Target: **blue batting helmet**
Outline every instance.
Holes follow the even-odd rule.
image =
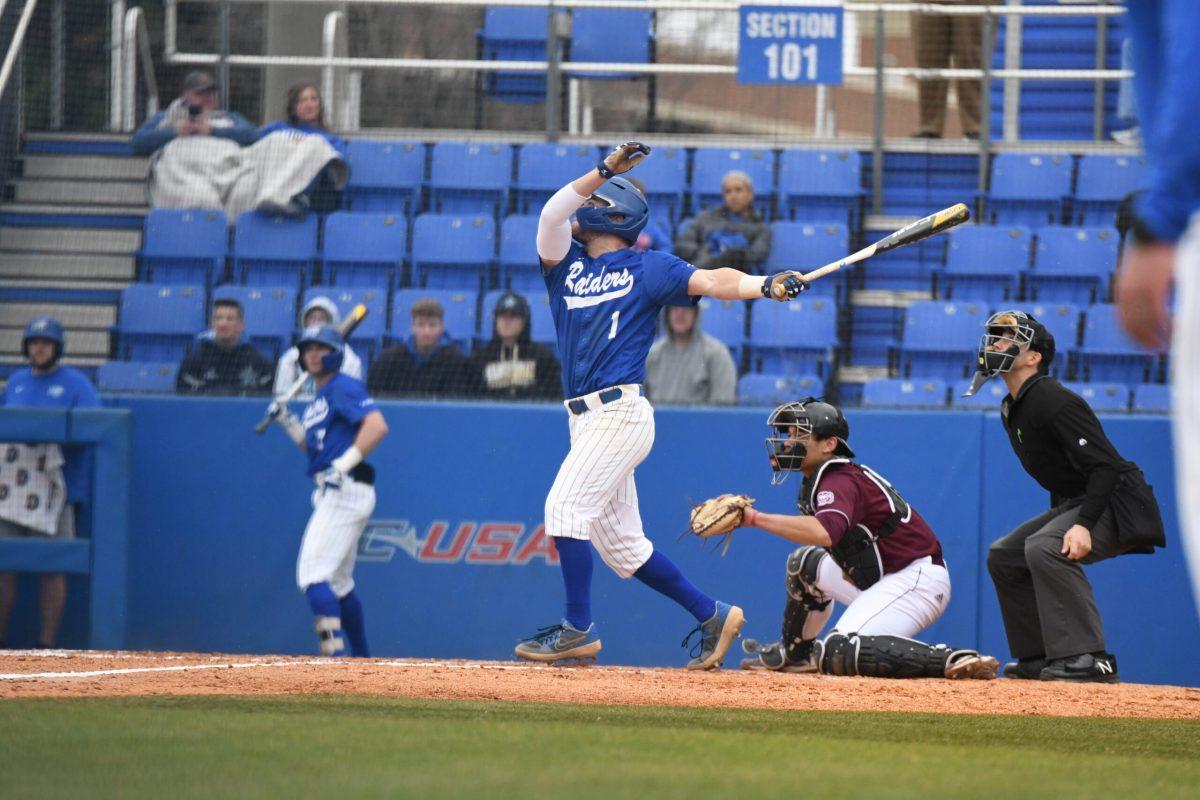
[[[332,348],[333,352],[322,357],[322,367],[327,372],[337,372],[342,364],[344,353],[344,340],[338,329],[331,325],[322,325],[305,328],[297,344],[300,355],[302,360],[307,344],[320,344]]]
[[[33,339],[47,339],[55,343],[54,361],[60,358],[63,352],[65,344],[64,330],[60,322],[50,316],[40,316],[34,318],[25,326],[22,338],[22,353],[25,358],[29,358],[28,342]]]
[[[593,193],[593,197],[607,201],[607,206],[583,206],[575,214],[581,229],[615,234],[631,244],[635,242],[649,220],[649,206],[644,194],[625,178],[615,177]]]

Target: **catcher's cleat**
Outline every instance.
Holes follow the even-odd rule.
[[[803,661],[797,662],[788,660],[780,642],[773,642],[762,646],[755,639],[746,639],[742,644],[743,651],[754,656],[742,660],[740,665],[741,669],[749,670],[772,671],[807,674],[815,673],[819,670],[815,659],[811,656]]]
[[[1025,680],[1039,680],[1041,671],[1046,667],[1046,659],[1040,658],[1034,658],[1022,659],[1006,663],[1003,668],[1003,673],[1006,678]]]
[[[716,601],[714,615],[688,634],[681,646],[687,647],[693,635],[698,632],[702,635],[698,644],[699,653],[692,658],[685,667],[689,670],[706,670],[720,667],[724,657],[734,639],[740,635],[740,630],[745,621],[742,608]]]
[[[539,629],[535,635],[519,642],[514,651],[518,658],[546,663],[578,662],[582,664],[594,663],[596,656],[602,648],[601,640],[594,632],[594,623],[581,632],[564,619],[560,624]]]
[[[972,650],[962,650],[952,653],[947,661],[944,671],[946,679],[957,680],[971,679],[988,680],[996,678],[999,667],[999,661],[993,657],[980,654]]]

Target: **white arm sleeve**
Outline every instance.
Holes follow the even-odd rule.
[[[571,246],[571,226],[568,218],[588,199],[578,195],[569,183],[555,193],[547,202],[543,208],[540,216],[537,234],[537,250],[540,258],[548,262],[556,263],[565,257]]]

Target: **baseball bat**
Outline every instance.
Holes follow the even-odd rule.
[[[914,243],[928,237],[948,230],[970,219],[970,211],[965,204],[960,203],[920,219],[892,233],[843,259],[828,264],[801,276],[807,283],[834,272],[844,267],[864,260],[874,255]]]
[[[353,308],[339,324],[338,329],[344,339],[349,337],[367,315],[368,311],[366,305],[359,304]],[[302,362],[300,365],[303,373],[288,390],[273,401],[286,406],[303,388],[310,378]],[[270,415],[265,415],[256,425],[254,430],[258,434],[264,433],[271,423]]]

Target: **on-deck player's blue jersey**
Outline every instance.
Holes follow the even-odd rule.
[[[360,424],[367,415],[377,409],[374,400],[369,396],[363,383],[340,372],[316,392],[315,398],[305,409],[302,420],[306,433],[306,450],[309,460],[307,475],[312,476],[328,468],[332,461],[352,446]]]
[[[646,357],[654,340],[657,318],[664,305],[688,306],[700,299],[687,294],[688,281],[697,268],[672,255],[656,251],[639,252],[626,248],[591,259],[582,243],[574,242],[564,259],[544,274],[555,324],[565,397],[574,398],[616,385],[644,382]]]
[[[11,375],[5,387],[2,405],[11,408],[99,408],[101,403],[98,393],[92,384],[84,374],[69,366],[60,366],[47,375],[34,375],[29,367],[18,370]],[[90,492],[90,472],[88,468],[88,446],[63,446],[64,459],[63,476],[66,483],[70,500],[84,500]]]

